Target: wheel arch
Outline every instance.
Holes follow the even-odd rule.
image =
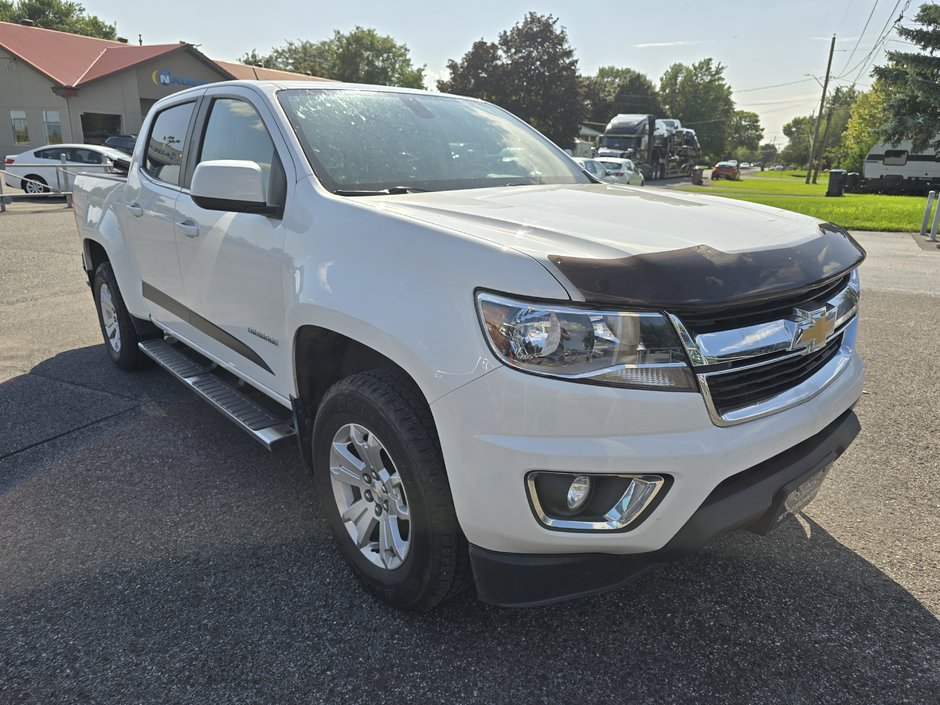
[[[328,390],[340,380],[359,373],[379,369],[392,369],[401,373],[414,387],[430,409],[430,401],[421,386],[410,372],[391,358],[359,340],[329,328],[311,324],[305,324],[296,329],[293,338],[292,365],[295,383],[295,395],[292,399],[302,457],[309,470],[313,468],[310,452],[310,441],[314,422],[320,403]]]
[[[104,246],[100,243],[90,238],[83,239],[83,255],[84,265],[90,286],[93,281],[94,274],[100,264],[111,261]]]
[[[311,324],[301,326],[295,331],[293,341],[293,364],[297,395],[308,408],[315,409],[329,388],[339,380],[361,372],[386,368],[395,369],[406,375],[420,392],[426,403],[429,401],[414,376],[398,363],[372,347],[349,336],[326,327]]]

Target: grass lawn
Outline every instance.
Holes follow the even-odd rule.
[[[893,196],[870,194],[846,194],[842,197],[827,198],[828,174],[820,173],[817,184],[804,184],[805,171],[753,171],[745,172],[741,181],[708,181],[702,186],[683,186],[682,190],[705,193],[778,207],[832,222],[852,230],[895,231],[919,231],[926,203],[926,198],[914,196]]]

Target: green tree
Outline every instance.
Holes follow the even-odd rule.
[[[659,94],[667,117],[680,119],[684,127],[695,128],[704,156],[719,159],[726,155],[728,123],[734,119],[734,103],[731,96],[731,89],[723,77],[725,66],[707,58],[689,66],[679,63],[673,65],[661,76]]]
[[[15,2],[8,0],[0,0],[0,21],[4,21],[17,23],[25,19],[31,20],[36,27],[113,40],[117,38],[116,25],[108,23],[96,16],[87,14],[83,4],[58,0],[19,0]]]
[[[797,116],[783,126],[783,132],[790,142],[781,150],[780,155],[781,160],[788,164],[804,165],[809,161],[810,146],[815,125],[815,116]]]
[[[757,113],[746,111],[735,111],[733,116],[728,125],[727,139],[731,147],[735,149],[742,149],[750,153],[756,152],[764,135],[764,131],[760,123],[760,119]]]
[[[331,38],[317,42],[307,40],[289,41],[283,46],[273,48],[270,53],[263,55],[254,50],[243,55],[240,59],[243,63],[330,78],[346,82],[424,88],[424,67],[414,67],[407,45],[398,43],[390,36],[379,35],[376,30],[358,27],[346,34],[336,30]]]
[[[922,47],[920,52],[887,51],[888,65],[875,68],[874,73],[883,82],[886,95],[885,110],[886,123],[877,131],[884,141],[897,143],[905,139],[912,140],[914,150],[920,150],[930,145],[940,150],[940,57],[940,5],[924,3],[918,10],[915,19],[919,27],[907,27],[899,26],[895,29],[900,37]]]
[[[839,86],[828,98],[826,102],[826,119],[829,120],[830,110],[832,115],[829,127],[829,135],[821,155],[823,161],[832,164],[841,164],[843,153],[842,145],[843,137],[853,106],[859,95],[859,91],[853,86]],[[820,129],[825,130],[825,121]],[[821,132],[820,139],[824,136]]]
[[[760,157],[761,162],[765,164],[773,164],[776,160],[778,151],[775,145],[771,143],[765,143],[759,147]]]
[[[448,60],[449,79],[438,81],[438,90],[486,99],[503,107],[534,126],[559,145],[570,146],[576,134],[583,107],[580,96],[577,63],[565,29],[557,26],[558,20],[551,15],[545,16],[530,11],[524,19],[509,30],[501,32],[495,44],[479,39],[459,61]]]
[[[878,131],[888,121],[885,86],[880,79],[876,79],[870,91],[860,94],[851,107],[851,113],[842,137],[838,158],[841,166],[851,171],[861,171],[867,154],[879,140]]]
[[[598,123],[607,123],[615,114],[649,114],[660,115],[662,111],[658,93],[655,86],[646,75],[627,67],[604,66],[600,68],[595,76],[581,78],[581,80],[587,120]]]

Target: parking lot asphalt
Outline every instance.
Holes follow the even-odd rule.
[[[130,375],[114,368],[103,349],[70,212],[59,206],[16,204],[0,223],[0,703],[594,703],[936,703],[940,701],[940,366],[936,343],[940,322],[940,254],[921,250],[908,234],[863,234],[858,237],[871,254],[862,271],[863,311],[859,346],[867,364],[866,392],[857,408],[864,429],[804,514],[766,538],[735,532],[679,563],[659,567],[618,592],[539,609],[507,610],[484,605],[468,592],[426,616],[398,612],[374,602],[360,590],[333,546],[311,483],[293,447],[269,454],[158,369]]]

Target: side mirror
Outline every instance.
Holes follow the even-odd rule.
[[[202,209],[270,215],[278,209],[267,204],[262,168],[256,163],[244,160],[214,160],[200,163],[195,170],[191,185],[191,198]]]

